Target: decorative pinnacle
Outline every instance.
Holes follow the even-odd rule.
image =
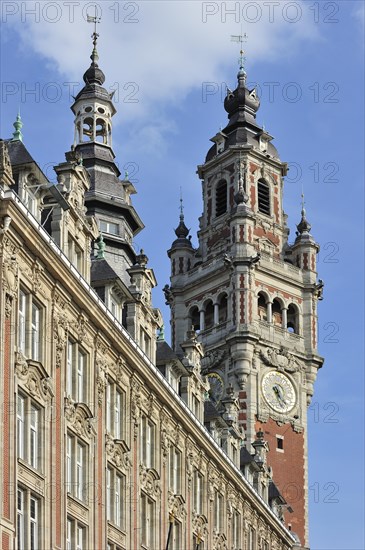
[[[15,131],[13,132],[13,136],[12,141],[23,141],[23,136],[21,130],[22,126],[23,128],[23,123],[22,123],[20,114],[20,110],[19,110],[17,115],[16,120],[13,124]]]
[[[297,234],[301,235],[304,233],[309,233],[311,229],[311,225],[310,224],[307,220],[306,215],[305,203],[304,196],[304,192],[302,192],[301,197],[302,198],[301,203],[302,208],[301,209],[301,220],[299,224],[297,226],[298,231]]]
[[[182,238],[186,239],[187,238],[189,234],[189,230],[186,226],[184,222],[184,207],[183,205],[182,190],[180,186],[180,207],[179,205],[180,213],[180,222],[178,226],[175,230],[175,233],[178,238]]]

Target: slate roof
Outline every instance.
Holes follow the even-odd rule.
[[[12,166],[22,165],[30,163],[34,163],[36,162],[32,157],[26,148],[22,141],[16,141],[8,140],[7,143],[9,154],[10,159]]]
[[[167,363],[167,362],[175,360],[179,360],[179,359],[175,353],[166,341],[162,340],[157,340],[157,352],[156,356],[157,364]]]
[[[114,280],[119,279],[119,277],[113,269],[105,259],[97,259],[92,261],[91,266],[91,283],[98,282],[106,282]]]

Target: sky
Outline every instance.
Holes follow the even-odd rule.
[[[281,159],[289,163],[289,173],[286,178],[284,206],[291,231],[290,240],[295,238],[295,225],[300,219],[300,199],[304,189],[308,220],[312,223],[312,234],[320,245],[318,276],[325,281],[324,300],[319,303],[319,351],[326,361],[319,373],[309,414],[309,472],[310,540],[312,550],[359,550],[364,548],[364,370],[363,327],[364,154],[364,3],[360,1],[292,1],[208,2],[192,1],[12,2],[3,0],[1,4],[1,138],[10,138],[18,108],[21,112],[25,145],[51,181],[56,180],[52,167],[62,161],[73,140],[72,96],[82,87],[82,76],[90,62],[92,26],[85,19],[96,10],[103,20],[98,27],[100,66],[106,74],[106,88],[116,90],[113,145],[121,172],[127,171],[138,192],[132,199],[146,227],[136,238],[135,247],[146,251],[159,283],[154,292],[154,305],[162,310],[168,333],[169,313],[161,288],[169,282],[170,268],[166,252],[175,237],[173,230],[178,225],[180,188],[183,196],[185,220],[197,245],[198,218],[202,212],[201,184],[195,172],[211,145],[210,140],[227,121],[223,105],[226,86],[235,89],[239,50],[229,36],[247,33],[245,48],[248,83],[256,86],[262,102],[257,119],[273,137]]]

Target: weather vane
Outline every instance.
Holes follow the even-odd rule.
[[[247,42],[248,37],[246,33],[244,33],[243,34],[241,29],[241,31],[242,34],[238,35],[231,35],[231,41],[234,42],[239,42],[241,46],[240,50],[240,54],[239,63],[240,69],[244,69],[244,65],[246,60],[245,55],[244,57],[243,43]]]
[[[99,34],[97,32],[97,24],[101,23],[101,17],[99,16],[97,16],[97,8],[95,5],[95,15],[93,16],[87,15],[87,22],[89,23],[93,23],[94,25],[94,31],[92,35],[93,41],[94,46],[96,46],[97,39],[99,36]]]

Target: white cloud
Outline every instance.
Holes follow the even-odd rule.
[[[149,127],[138,130],[159,139],[164,133],[172,131],[170,125],[161,119],[160,105],[167,107],[177,105],[193,88],[199,88],[204,81],[224,81],[229,66],[230,74],[235,70],[238,46],[230,42],[230,34],[240,34],[241,28],[250,36],[247,45],[248,67],[264,58],[274,60],[281,56],[293,55],[304,41],[318,39],[318,32],[310,12],[304,2],[285,3],[300,6],[301,16],[297,22],[287,22],[300,15],[299,8],[283,11],[282,4],[271,13],[269,7],[257,2],[249,3],[258,7],[245,12],[243,3],[226,2],[169,1],[116,2],[102,1],[97,3],[102,13],[102,23],[98,26],[100,65],[107,77],[106,86],[118,83],[120,102],[128,102],[132,93],[139,103],[130,103],[127,109],[123,109],[123,117],[116,117],[115,123],[120,123],[120,118],[143,122],[148,112]],[[70,2],[58,1],[58,11],[51,5],[56,3],[28,2],[20,3],[33,10],[36,4],[41,5],[38,23],[32,15],[23,17],[24,23],[19,25],[20,13],[15,28],[19,33],[26,46],[41,55],[56,66],[61,78],[79,82],[88,65],[91,51],[91,39],[92,25],[85,23],[86,7],[91,14],[94,2],[74,2],[74,13],[72,22]],[[231,9],[238,4],[241,10],[235,14],[224,14],[224,9]],[[256,16],[261,15],[260,20],[253,22]],[[217,13],[208,14],[209,10]],[[53,22],[59,16],[59,21]]]

